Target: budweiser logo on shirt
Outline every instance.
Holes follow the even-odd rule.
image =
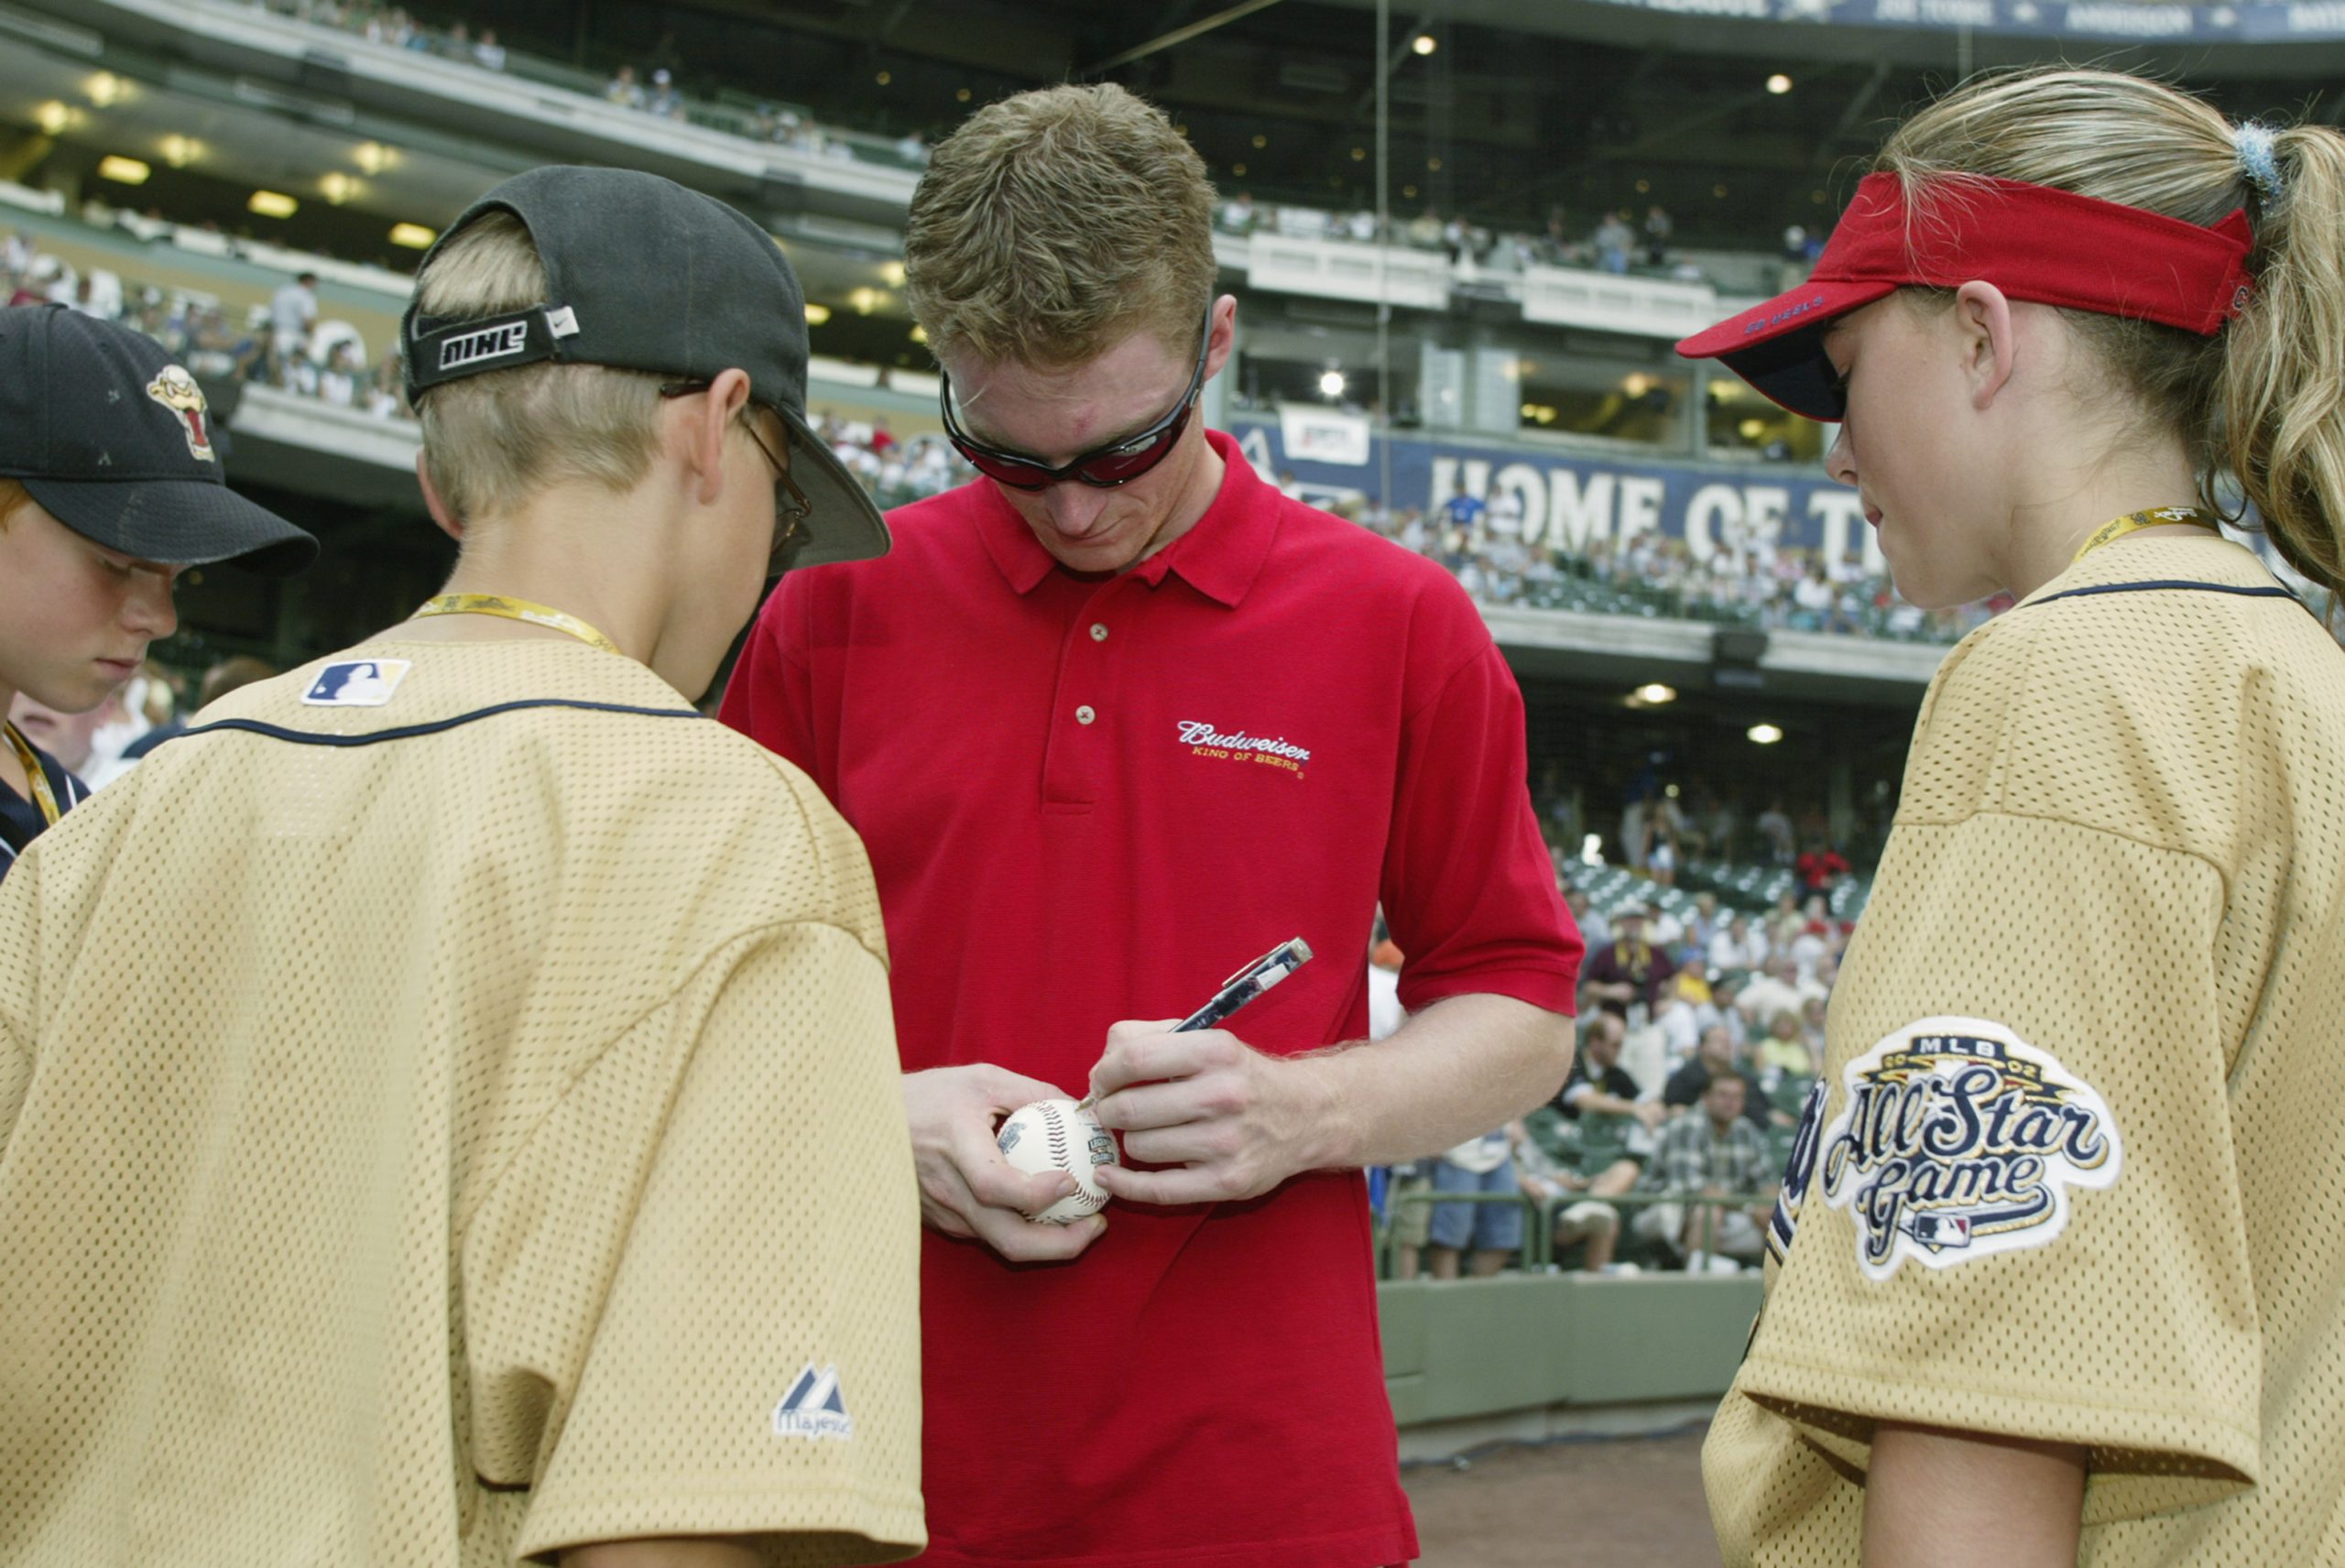
[[[1209,758],[1260,764],[1282,768],[1299,778],[1303,777],[1313,753],[1282,737],[1254,735],[1240,730],[1224,733],[1208,721],[1179,721],[1179,742],[1189,748],[1192,755]]]

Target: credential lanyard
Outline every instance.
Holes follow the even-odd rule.
[[[411,618],[460,614],[477,614],[518,621],[562,632],[599,649],[626,657],[617,645],[593,626],[565,612],[543,604],[509,596],[484,593],[455,593],[437,596],[426,602]]]
[[[2171,506],[2134,512],[2115,518],[2102,525],[2089,537],[2072,559],[2071,565],[2100,547],[2146,528],[2175,525],[2189,525],[2219,532],[2220,521],[2216,515],[2203,508],[2193,506]]]
[[[37,752],[11,722],[5,724],[6,737],[24,768],[32,800],[47,825],[56,825],[62,812]]]

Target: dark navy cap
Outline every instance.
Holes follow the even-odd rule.
[[[528,309],[474,319],[423,318],[412,305],[401,327],[409,402],[464,376],[537,363],[587,364],[703,382],[735,367],[749,375],[752,398],[780,414],[791,438],[791,477],[810,502],[811,513],[780,563],[787,567],[865,559],[887,553],[890,540],[880,513],[862,487],[805,421],[808,334],[802,287],[776,240],[725,203],[658,176],[618,169],[549,165],[508,180],[485,193],[449,227],[423,261],[426,275],[440,249],[475,218],[490,211],[507,211],[528,229],[545,268],[548,298]]]
[[[202,387],[158,343],[128,328],[51,304],[0,308],[0,475],[18,481],[41,507],[86,539],[141,560],[182,566],[225,561],[265,575],[288,575],[308,567],[320,548],[314,537],[228,488],[220,458],[219,439]]]

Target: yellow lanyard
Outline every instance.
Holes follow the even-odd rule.
[[[460,614],[478,614],[519,621],[562,632],[601,650],[627,657],[616,644],[591,625],[564,612],[537,603],[507,596],[481,593],[444,594],[427,601],[411,618]]]
[[[2116,518],[2101,526],[2087,539],[2072,560],[2072,565],[2098,548],[2146,528],[2174,525],[2196,526],[2213,531],[2219,530],[2219,520],[2215,514],[2197,506],[2174,506],[2134,512]]]
[[[62,811],[35,750],[12,723],[4,723],[6,737],[20,761],[27,775],[31,799],[48,825],[53,825],[59,821]]]

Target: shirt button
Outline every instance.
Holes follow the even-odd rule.
[[[1079,706],[1075,711],[1075,716],[1079,724],[1088,725],[1094,723],[1096,715],[1093,707],[1087,704]]]
[[[1094,642],[1104,642],[1108,635],[1108,629],[1104,624],[1095,623],[1089,628],[1089,634]]]

